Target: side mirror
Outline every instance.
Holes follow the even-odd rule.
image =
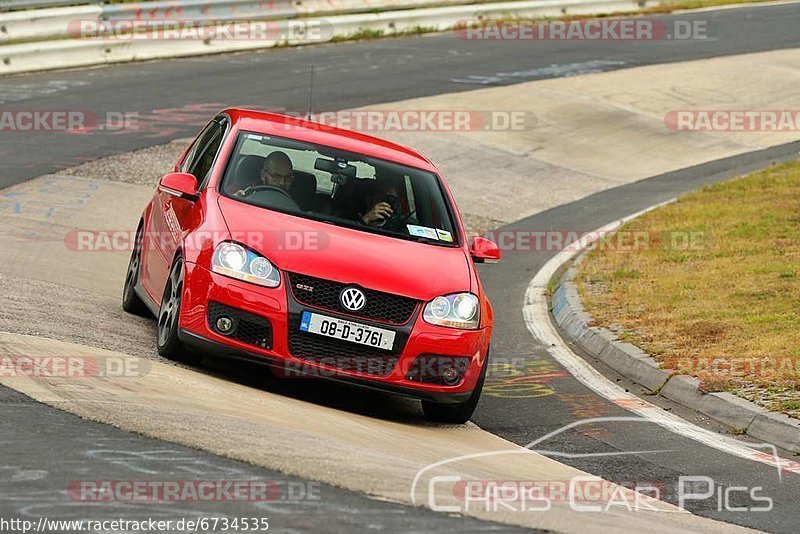
[[[496,243],[489,239],[483,237],[477,236],[473,240],[470,246],[470,250],[473,260],[478,263],[494,263],[499,261],[501,257],[501,250]]]
[[[181,172],[172,172],[165,175],[160,179],[159,188],[166,193],[182,198],[193,201],[199,197],[197,189],[198,186],[196,177],[192,174]]]

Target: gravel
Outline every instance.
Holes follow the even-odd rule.
[[[188,146],[192,139],[178,139],[166,144],[150,147],[127,153],[110,156],[86,163],[60,172],[60,174],[121,182],[139,185],[150,185],[155,186],[162,175],[170,171]]]

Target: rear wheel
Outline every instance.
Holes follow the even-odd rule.
[[[164,290],[158,317],[157,338],[157,347],[159,354],[169,359],[186,363],[198,363],[201,357],[187,351],[178,338],[179,321],[182,299],[184,276],[184,263],[182,257],[178,256],[174,262]]]
[[[137,231],[129,263],[123,290],[122,303],[123,310],[132,314],[144,317],[151,316],[150,312],[144,303],[135,292],[135,287],[138,283],[141,269],[142,249],[142,228],[140,227]]]
[[[473,414],[480,398],[488,366],[488,356],[485,361],[477,383],[469,399],[461,403],[445,404],[437,403],[429,401],[422,401],[422,406],[424,414],[427,420],[435,422],[454,424],[462,424],[467,422]]]

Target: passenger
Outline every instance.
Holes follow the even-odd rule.
[[[345,215],[347,217],[373,227],[383,227],[395,214],[399,207],[397,200],[398,196],[396,182],[387,175],[378,174],[375,180],[361,180],[367,188],[358,188],[352,191],[356,196],[349,216]],[[394,202],[391,201],[394,196]]]

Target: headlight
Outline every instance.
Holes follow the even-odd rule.
[[[222,242],[216,248],[212,260],[212,271],[219,274],[252,283],[268,287],[277,287],[280,283],[280,275],[278,270],[264,257],[235,242]]]
[[[423,312],[423,319],[428,323],[437,325],[463,329],[478,329],[480,324],[479,301],[475,294],[467,293],[455,294],[437,297],[428,303]]]

